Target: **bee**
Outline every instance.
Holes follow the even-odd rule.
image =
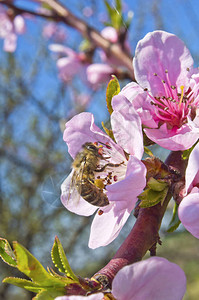
[[[109,157],[103,156],[103,147],[96,144],[98,143],[87,142],[82,146],[82,150],[77,154],[73,162],[72,166],[74,171],[71,182],[72,189],[74,192],[74,186],[80,197],[81,196],[84,200],[95,206],[102,207],[108,205],[109,201],[107,196],[104,192],[105,185],[103,181],[100,177],[96,179],[94,175],[98,172],[104,172],[107,167],[117,167],[122,163],[118,164],[106,163],[101,167],[100,166],[101,161],[106,161]],[[69,193],[69,197],[72,195]]]

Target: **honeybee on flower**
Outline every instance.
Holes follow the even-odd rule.
[[[140,160],[143,154],[143,144],[141,122],[138,115],[135,113],[138,118],[131,124],[137,127],[137,131],[132,131],[132,135],[136,136],[135,142],[127,136],[122,134],[122,130],[126,132],[125,126],[122,122],[122,116],[119,116],[116,111],[111,115],[112,121],[112,128],[115,132],[115,127],[120,126],[120,131],[122,139],[121,143],[126,145],[125,152],[129,153],[128,160],[121,145],[116,133],[115,137],[117,144],[99,128],[94,123],[94,119],[92,113],[82,113],[74,117],[66,123],[66,128],[64,132],[64,140],[68,146],[68,151],[74,160],[71,172],[61,185],[61,200],[64,206],[69,210],[77,214],[87,216],[91,215],[98,209],[91,226],[91,232],[90,236],[89,247],[94,248],[108,244],[116,238],[127,220],[137,201],[137,197],[142,191],[146,183],[146,169],[144,165]],[[133,143],[136,144],[133,151]]]

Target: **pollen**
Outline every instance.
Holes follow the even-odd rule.
[[[95,179],[94,184],[100,189],[104,189],[104,185],[103,180],[98,178],[99,179]]]

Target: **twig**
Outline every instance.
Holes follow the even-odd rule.
[[[19,8],[15,5],[3,0],[0,0],[0,3],[12,8],[17,13],[28,13],[37,16],[62,22],[69,26],[74,28],[77,30],[86,38],[96,47],[100,47],[106,52],[107,56],[114,57],[123,65],[127,68],[130,73],[130,78],[135,81],[133,68],[132,63],[132,57],[126,52],[124,50],[119,43],[112,43],[106,39],[102,37],[102,35],[95,29],[87,24],[86,22],[75,16],[64,6],[57,1],[53,0],[40,0],[39,2],[47,4],[51,9],[49,14],[35,12],[25,9]]]

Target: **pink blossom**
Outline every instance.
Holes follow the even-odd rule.
[[[106,39],[110,41],[112,43],[118,43],[119,41],[118,34],[117,30],[114,27],[108,26],[101,31],[101,35]],[[113,66],[120,66],[121,64],[121,62],[116,58],[111,57],[104,52],[105,51],[101,51],[99,52],[101,60],[106,63]],[[125,41],[124,43],[125,51],[130,52],[130,47],[128,41]]]
[[[108,83],[111,78],[111,75],[114,74],[114,69],[110,66],[106,64],[90,64],[87,68],[87,79],[88,81],[91,85],[93,89],[95,89],[99,88],[100,84],[104,83]]]
[[[63,296],[55,298],[55,300],[79,300],[83,299],[96,300],[102,300],[104,295],[102,294],[104,293],[97,293],[92,295],[86,296]]]
[[[111,27],[112,26],[108,26],[106,27],[101,31],[101,35],[105,38],[109,40],[109,41],[113,43],[117,43],[118,41],[118,34],[115,28]]]
[[[183,271],[179,266],[175,264],[170,262],[164,258],[158,257],[153,257],[127,266],[121,269],[116,275],[113,281],[112,286],[112,293],[116,300],[182,300],[186,290],[186,279],[185,275]],[[57,300],[76,300],[85,299],[86,297],[82,296],[64,296],[54,299]],[[87,297],[89,299],[98,300],[103,300],[103,294],[99,293],[98,294],[94,294]]]
[[[64,46],[59,44],[51,44],[49,47],[50,50],[57,53],[64,55],[63,57],[57,59],[57,65],[59,72],[59,76],[64,82],[68,82],[69,81],[77,74],[81,76],[85,81],[86,73],[85,75],[87,65],[83,62],[83,58],[81,54],[82,53],[77,53],[70,48]]]
[[[178,211],[179,218],[184,226],[194,237],[199,238],[199,144],[197,144],[190,154],[185,176],[185,190],[186,194],[179,206]]]
[[[43,27],[43,31],[42,33],[44,37],[44,38],[48,39],[52,39],[51,38],[58,42],[62,42],[65,41],[66,37],[66,32],[63,28],[59,26],[54,22],[49,22]]]
[[[172,263],[165,259],[160,257],[153,257],[133,264],[125,267],[120,270],[116,275],[113,281],[112,288],[112,293],[116,299],[121,300],[164,300],[181,300],[186,290],[186,278],[184,273],[180,267],[173,263]]]
[[[13,18],[13,17],[8,15],[7,11],[5,10],[3,6],[0,6],[0,38],[3,38],[4,40],[4,44],[3,49],[7,52],[13,52],[16,50],[17,40],[17,34],[23,34],[25,31],[25,25],[24,18],[20,15],[18,15]]]
[[[175,151],[188,149],[198,140],[199,136],[199,74],[197,70],[193,69],[193,60],[190,53],[182,41],[174,35],[163,31],[155,31],[146,35],[137,45],[133,62],[135,77],[138,83],[129,83],[121,92],[130,102],[135,108],[141,117],[143,125],[147,127],[144,131],[150,139],[164,148]]]
[[[87,216],[92,214],[98,209],[92,223],[89,244],[89,248],[95,248],[106,245],[112,242],[118,235],[134,207],[138,196],[142,191],[145,186],[146,181],[145,177],[146,171],[144,164],[140,160],[143,153],[141,122],[137,115],[137,128],[134,122],[134,129],[138,131],[137,136],[138,140],[131,141],[129,136],[123,140],[117,137],[117,144],[94,124],[94,119],[92,114],[88,113],[82,113],[72,118],[66,125],[63,137],[68,146],[68,150],[73,159],[75,158],[78,152],[81,151],[83,145],[87,142],[98,143],[103,148],[103,157],[106,157],[105,164],[100,159],[100,169],[106,164],[112,164],[101,171],[94,172],[95,178],[100,178],[104,183],[103,194],[108,197],[109,204],[103,207],[93,205],[83,199],[75,189],[70,192],[71,186],[71,180],[75,171],[73,168],[70,174],[63,183],[61,187],[62,192],[61,201],[65,207],[74,213]],[[122,118],[120,119],[121,123],[116,122],[117,114],[113,114],[112,121],[112,127],[115,132],[118,126],[125,129]],[[125,150],[130,154],[128,159],[126,158],[123,149],[118,145],[126,140],[126,145]],[[137,144],[133,149],[133,143]],[[134,114],[138,114],[136,112],[134,109]],[[114,167],[115,163],[118,165]]]

